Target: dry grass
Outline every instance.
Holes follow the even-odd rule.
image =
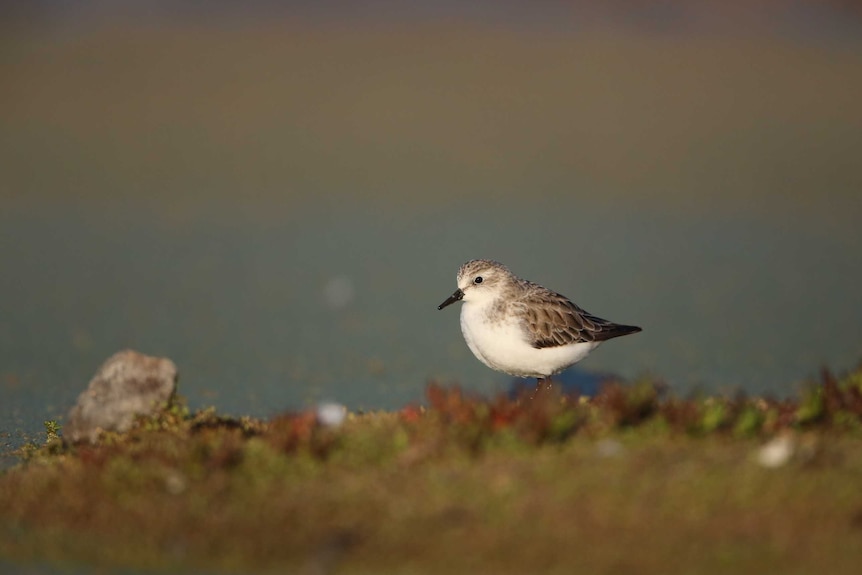
[[[472,398],[457,390],[429,386],[427,408],[409,407],[394,413],[353,414],[339,429],[321,426],[313,413],[288,414],[269,421],[227,418],[208,411],[191,414],[179,403],[124,436],[106,435],[98,445],[64,445],[60,438],[22,450],[23,463],[0,477],[0,554],[11,557],[125,567],[249,571],[301,568],[317,574],[336,567],[343,572],[639,572],[856,572],[862,529],[860,406],[862,371],[838,379],[827,372],[799,401],[735,398],[680,399],[663,397],[654,382],[608,386],[592,400],[545,393],[532,400]],[[780,468],[766,469],[755,460],[761,444],[777,434],[791,436],[795,454]]]

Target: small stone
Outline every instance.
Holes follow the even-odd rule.
[[[346,406],[332,402],[325,402],[318,405],[316,412],[316,418],[318,423],[325,427],[338,427],[342,425],[347,415],[347,410]]]
[[[63,436],[73,442],[88,440],[94,443],[102,431],[124,432],[129,430],[137,416],[157,413],[173,396],[177,383],[177,368],[170,359],[144,355],[132,350],[124,350],[113,355],[101,366],[70,412]]]
[[[768,468],[777,468],[782,466],[789,462],[794,453],[796,446],[794,438],[791,434],[782,434],[768,442],[758,450],[756,460],[762,466]]]

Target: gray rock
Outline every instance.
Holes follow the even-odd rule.
[[[169,359],[144,355],[132,350],[124,350],[113,355],[101,366],[70,412],[63,435],[72,442],[87,440],[94,442],[102,431],[113,431],[124,432],[129,430],[137,416],[157,413],[170,400],[176,389],[177,371],[175,364]]]

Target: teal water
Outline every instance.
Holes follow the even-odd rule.
[[[507,388],[511,380],[478,364],[460,337],[457,308],[435,309],[453,291],[457,265],[471,257],[495,258],[508,264],[515,272],[565,294],[594,314],[643,327],[644,333],[607,343],[579,365],[631,377],[650,372],[664,377],[675,390],[793,393],[798,382],[824,365],[849,369],[862,357],[862,326],[858,315],[862,274],[862,231],[855,224],[855,203],[819,213],[736,214],[718,210],[678,211],[643,204],[602,204],[583,195],[527,200],[517,198],[393,206],[378,202],[309,203],[288,209],[275,203],[213,206],[179,215],[150,203],[111,205],[81,202],[21,206],[0,216],[2,278],[0,282],[0,430],[12,439],[39,431],[44,418],[62,418],[103,359],[125,347],[172,358],[180,368],[180,390],[193,406],[214,405],[226,413],[264,416],[329,399],[362,409],[392,408],[421,400],[425,383],[434,378],[490,394]]]
[[[857,33],[781,34],[731,25],[728,35],[712,29],[650,29],[573,25],[550,29],[476,21],[382,22],[292,18],[229,22],[107,20],[86,26],[10,25],[0,37],[0,395],[0,433],[9,445],[40,431],[43,419],[63,417],[103,360],[124,347],[173,358],[181,371],[180,390],[194,407],[212,404],[224,412],[264,416],[330,399],[363,409],[392,408],[420,400],[428,379],[456,382],[487,394],[508,388],[510,380],[475,361],[460,336],[457,308],[435,309],[454,290],[456,269],[467,258],[498,258],[518,274],[567,295],[597,316],[644,327],[643,333],[607,343],[579,365],[631,377],[656,373],[682,394],[694,389],[790,394],[823,364],[844,370],[862,359],[859,288],[862,278],[862,170],[857,156],[862,144],[862,41]]]

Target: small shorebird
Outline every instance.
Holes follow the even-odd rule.
[[[562,295],[516,276],[504,265],[496,261],[479,259],[466,262],[460,267],[457,277],[458,289],[438,307],[438,311],[457,301],[463,301],[460,318],[462,332],[468,346],[475,356],[488,367],[518,377],[537,377],[537,390],[550,386],[550,377],[580,361],[605,340],[642,331],[640,327],[616,324],[590,314]]]

